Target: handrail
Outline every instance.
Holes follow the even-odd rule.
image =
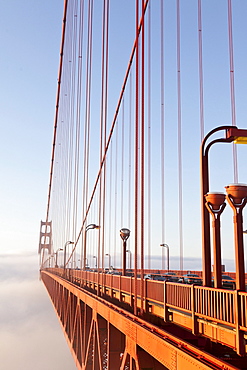
[[[226,326],[230,329],[235,329],[236,337],[241,335],[247,331],[247,292],[242,292],[234,290],[221,289],[185,284],[155,281],[147,279],[145,282],[145,303],[144,307],[148,307],[153,304],[155,306],[164,308],[162,312],[154,313],[158,316],[167,319],[167,309],[176,309],[191,316],[192,320],[192,333],[196,332],[197,323],[199,319],[205,319],[212,323]],[[128,296],[130,307],[133,302],[133,277],[117,275],[105,275],[104,282],[104,286],[97,287],[97,274],[93,272],[79,270],[67,269],[66,270],[57,268],[49,268],[48,271],[66,279],[75,284],[85,288],[91,288],[97,295],[97,289],[101,290],[105,294],[118,299],[122,302],[123,295]],[[140,279],[138,279],[137,292],[137,299],[140,300]],[[238,342],[238,337],[235,341]]]

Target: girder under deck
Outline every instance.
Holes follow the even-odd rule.
[[[72,283],[62,277],[46,271],[41,271],[41,277],[47,289],[74,358],[78,369],[89,370],[101,370],[105,369],[112,370],[157,370],[168,369],[172,370],[179,369],[223,369],[232,370],[238,368],[212,355],[156,326],[129,312],[118,307]]]

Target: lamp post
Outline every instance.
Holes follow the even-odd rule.
[[[104,255],[107,256],[108,256],[109,262],[109,269],[110,271],[111,261],[111,256],[108,252],[107,254]]]
[[[86,268],[86,234],[88,230],[94,229],[98,229],[101,227],[95,224],[90,224],[86,226],[84,233],[84,244],[83,261],[83,270],[87,269]]]
[[[55,268],[58,268],[58,252],[63,250],[64,249],[61,248],[57,249],[58,250],[54,253],[55,255]]]
[[[167,250],[167,272],[169,272],[169,248],[168,244],[162,243],[164,244],[160,244],[161,247],[165,247]],[[163,262],[163,257],[162,259],[162,264]]]
[[[126,250],[127,253],[129,253],[129,268],[131,271],[132,266],[131,268],[131,263],[132,255],[131,250]]]
[[[130,234],[130,230],[126,228],[122,228],[120,231],[120,236],[123,241],[123,258],[122,262],[123,276],[127,275],[126,274],[126,244],[128,237],[129,239]]]
[[[247,130],[238,129],[236,126],[219,126],[208,133],[203,140],[201,144],[200,154],[201,170],[201,199],[202,221],[202,257],[203,279],[203,286],[211,286],[211,258],[210,235],[210,216],[205,204],[205,196],[209,191],[209,173],[208,158],[209,150],[213,144],[221,142],[222,143],[226,142],[227,143],[233,142],[236,143],[247,143]],[[225,137],[213,140],[207,144],[207,140],[215,133],[219,131],[225,131]]]
[[[93,259],[95,259],[95,267],[97,270],[97,256],[93,256]]]
[[[70,244],[74,244],[75,243],[71,241],[67,241],[65,244],[64,249],[64,270],[65,272],[66,264],[66,250],[68,245]]]
[[[205,196],[206,201],[205,205],[209,212],[212,216],[213,240],[214,260],[214,288],[222,288],[222,278],[221,255],[221,248],[220,225],[220,216],[225,208],[226,207],[225,198],[225,193],[207,193]]]
[[[226,198],[234,213],[234,228],[235,250],[236,277],[236,289],[238,290],[245,291],[245,279],[244,256],[243,228],[243,219],[242,215],[243,209],[247,202],[247,184],[232,184],[227,186],[226,187],[227,194]]]
[[[50,257],[52,256],[48,257],[43,263],[43,267],[46,268],[50,267],[48,266],[50,265],[47,266],[48,263],[49,265],[50,261]]]

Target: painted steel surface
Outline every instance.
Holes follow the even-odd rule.
[[[156,281],[146,279],[144,283],[144,292],[143,303],[141,302],[140,291],[140,279],[137,279],[137,306],[139,311],[142,303],[145,312],[153,317],[157,317],[162,318],[166,321],[172,322],[192,331],[195,334],[201,335],[221,344],[228,346],[239,354],[245,355],[245,332],[247,332],[246,307],[247,303],[247,293],[224,289],[218,289],[193,285]],[[106,297],[118,300],[122,304],[126,304],[133,307],[134,297],[134,279],[126,276],[101,274],[101,279],[98,287],[97,278],[97,273],[87,271],[67,269],[64,273],[64,269],[47,269],[50,271],[65,278],[79,286],[89,290],[94,293],[103,292]]]
[[[188,369],[236,369],[236,368],[213,356],[170,334],[163,329],[149,323],[125,310],[82,288],[70,281],[48,271],[41,271],[41,277],[49,293],[55,309],[61,322],[71,350],[79,369],[108,369],[112,370],[130,368],[130,363],[133,369]],[[74,280],[73,272],[76,272],[77,280],[79,271],[73,271],[69,271],[70,279]],[[125,277],[118,277],[120,282]],[[117,342],[114,338],[118,338]]]

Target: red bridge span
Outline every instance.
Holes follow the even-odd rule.
[[[247,139],[247,74],[245,64],[247,59],[246,36],[247,3],[242,2],[203,0],[186,1],[127,0],[123,2],[80,0],[65,0],[60,57],[46,217],[41,223],[39,249],[41,278],[48,292],[78,369],[90,370],[233,369],[247,369],[246,341],[247,337],[247,303],[244,242],[247,195],[246,147]]]

